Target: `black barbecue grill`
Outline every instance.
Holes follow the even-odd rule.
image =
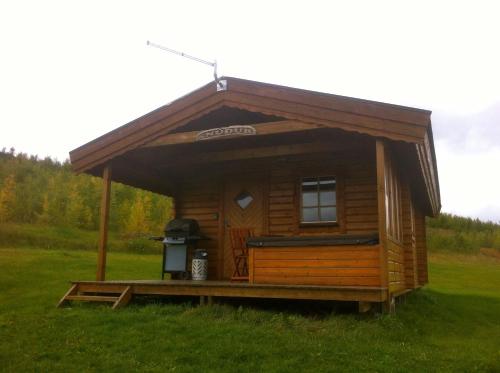
[[[196,249],[197,242],[201,239],[199,226],[197,221],[193,219],[174,219],[165,225],[164,232],[165,236],[154,238],[163,242],[163,251],[162,280],[165,273],[170,273],[172,278],[185,279],[189,279],[188,262],[188,249]]]
[[[189,243],[191,241],[196,241],[202,238],[199,235],[199,226],[197,221],[193,219],[173,219],[165,226],[164,230],[166,243],[179,244]]]

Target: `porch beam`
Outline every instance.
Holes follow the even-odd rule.
[[[353,148],[356,144],[352,143],[334,144],[326,142],[312,142],[300,144],[270,146],[249,148],[236,150],[222,151],[202,152],[191,156],[187,156],[182,159],[173,159],[168,162],[160,163],[155,166],[161,169],[171,167],[184,167],[189,165],[221,162],[228,161],[263,158],[294,155],[316,153],[323,153],[345,151]]]
[[[106,259],[107,243],[110,200],[111,186],[111,165],[105,165],[103,172],[103,189],[101,198],[100,215],[99,236],[97,268],[96,281],[105,281]]]
[[[249,124],[256,129],[256,136],[287,133],[325,128],[325,126],[319,124],[300,122],[301,121],[283,120],[285,121],[266,122],[255,124]],[[163,135],[150,142],[143,145],[144,148],[180,144],[185,144],[197,142],[197,137],[200,131],[192,131],[190,132],[185,132]],[[234,136],[227,136],[223,137],[218,137],[208,140],[200,140],[203,141],[211,141],[227,139]]]

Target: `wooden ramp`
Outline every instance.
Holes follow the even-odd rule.
[[[115,309],[126,305],[132,300],[132,287],[129,285],[124,285],[118,288],[113,289],[117,292],[113,292],[111,296],[109,292],[93,291],[87,291],[81,288],[80,283],[73,283],[71,287],[65,295],[61,299],[57,305],[57,307],[61,307],[71,301],[105,302],[113,303],[112,308]]]
[[[378,287],[330,286],[292,285],[254,284],[237,282],[221,281],[153,280],[126,280],[124,281],[81,281],[73,282],[71,287],[58,304],[58,308],[72,301],[88,301],[113,303],[113,309],[127,305],[131,300],[133,295],[172,296],[180,295],[191,296],[199,296],[202,303],[207,297],[210,304],[212,297],[237,297],[260,298],[291,299],[316,300],[353,301],[374,302],[383,302],[387,296],[387,289]]]

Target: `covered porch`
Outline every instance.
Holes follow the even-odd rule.
[[[198,296],[201,303],[210,303],[216,297],[247,298],[271,298],[360,302],[362,309],[369,303],[381,303],[387,300],[387,286],[382,285],[380,262],[376,192],[376,142],[369,137],[331,129],[306,128],[301,125],[302,130],[285,134],[265,134],[252,138],[232,137],[201,143],[197,142],[146,147],[127,153],[107,165],[103,170],[103,183],[101,231],[96,281],[73,281],[70,291],[61,299],[60,307],[71,301],[95,301],[111,303],[113,308],[124,306],[136,296]],[[208,250],[208,281],[178,280],[160,280],[162,263],[158,261],[158,280],[106,280],[106,263],[107,217],[109,213],[111,180],[124,181],[125,175],[134,175],[136,169],[147,170],[150,185],[160,185],[174,199],[175,217],[195,219],[200,225],[200,233],[208,239],[198,242],[198,247]],[[301,183],[303,178],[316,175],[335,175],[335,221],[322,224],[301,224]],[[260,241],[248,249],[248,278],[244,281],[230,281],[235,268],[229,236],[232,227],[251,227]],[[248,193],[252,201],[243,210],[235,200],[242,193]],[[144,166],[127,171],[127,165],[140,163]],[[154,164],[157,170],[152,172],[145,166]],[[287,123],[278,122],[281,127]]]

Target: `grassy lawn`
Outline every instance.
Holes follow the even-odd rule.
[[[279,372],[384,371],[479,371],[500,372],[500,265],[498,261],[463,256],[439,255],[430,258],[430,286],[409,296],[406,303],[398,307],[396,315],[374,317],[326,312],[304,312],[303,308],[278,306],[225,304],[203,307],[193,306],[189,303],[149,304],[135,304],[114,312],[107,306],[85,304],[57,310],[55,304],[69,286],[69,279],[94,279],[96,253],[80,251],[18,249],[0,248],[0,371],[116,371],[247,372],[272,371]],[[138,279],[159,278],[159,256],[122,253],[110,253],[108,279]]]

